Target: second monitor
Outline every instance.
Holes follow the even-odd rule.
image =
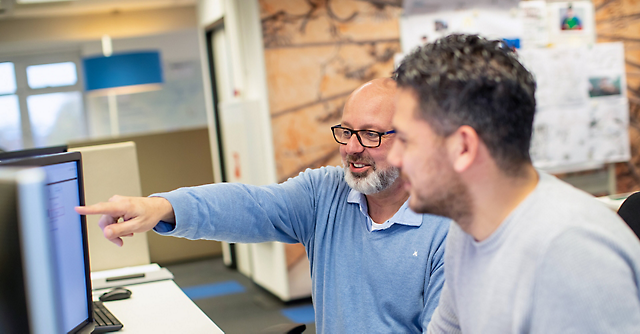
[[[49,229],[53,246],[53,264],[57,282],[56,288],[59,299],[58,304],[60,308],[60,321],[64,333],[87,333],[93,331],[93,304],[91,292],[90,267],[88,252],[87,229],[85,218],[74,211],[75,206],[84,205],[84,193],[82,175],[81,154],[77,152],[72,152],[44,156],[40,156],[0,162],[0,165],[21,166],[40,166],[45,173],[46,194],[48,198],[48,218]]]

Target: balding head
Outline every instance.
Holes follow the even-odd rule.
[[[396,83],[393,79],[387,78],[380,78],[369,81],[358,88],[348,97],[343,110],[343,120],[345,114],[356,111],[366,109],[380,117],[386,119],[389,115],[389,125],[390,125],[394,110],[394,98],[396,91]]]

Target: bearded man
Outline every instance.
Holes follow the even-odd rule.
[[[408,208],[408,193],[397,169],[387,162],[387,155],[395,138],[391,124],[395,109],[396,83],[391,79],[376,79],[356,89],[345,103],[341,123],[331,128],[335,139],[339,144],[344,167],[325,167],[306,171],[283,183],[259,187],[240,184],[216,184],[180,189],[146,198],[131,198],[115,196],[109,202],[76,209],[81,214],[104,214],[100,222],[106,238],[122,246],[121,237],[153,229],[160,234],[196,239],[210,239],[243,243],[274,241],[304,244],[310,262],[317,333],[421,333],[425,330],[437,305],[444,280],[443,261],[445,239],[450,223],[448,219],[428,214],[416,214]],[[119,217],[126,219],[121,223],[116,223]]]

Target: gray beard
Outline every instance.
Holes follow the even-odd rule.
[[[395,167],[391,167],[385,170],[379,170],[372,166],[372,171],[365,176],[353,173],[349,168],[349,163],[343,163],[345,175],[345,180],[351,188],[365,195],[377,193],[386,189],[391,186],[400,175],[399,169]]]

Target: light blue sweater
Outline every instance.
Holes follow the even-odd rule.
[[[319,169],[309,170],[281,184],[260,187],[238,184],[216,184],[182,189],[152,196],[161,196],[171,201],[176,217],[176,226],[161,222],[154,228],[161,234],[197,239],[205,238],[233,242],[254,242],[277,241],[288,243],[301,243],[305,246],[311,266],[312,289],[317,333],[423,333],[437,304],[444,280],[443,261],[445,239],[449,226],[449,220],[438,216],[414,214],[405,204],[390,220],[394,223],[387,229],[370,232],[370,219],[363,204],[353,200],[359,193],[354,194],[344,180],[343,168],[336,167],[324,167]],[[352,201],[347,200],[352,192]]]

